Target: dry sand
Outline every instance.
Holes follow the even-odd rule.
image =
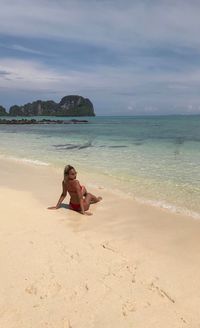
[[[58,210],[47,210],[47,206],[56,204],[61,192],[62,173],[50,167],[37,167],[1,159],[0,170],[0,202],[1,206],[0,225],[1,242],[0,253],[0,328],[106,328],[112,327],[121,328],[177,328],[186,327],[195,328],[200,327],[200,237],[200,222],[194,219],[136,203],[99,187],[93,188],[92,192],[103,197],[103,202],[91,206],[92,216],[84,216],[69,210],[66,205],[70,199],[65,199],[63,207]],[[79,180],[87,185],[87,177],[79,175]]]

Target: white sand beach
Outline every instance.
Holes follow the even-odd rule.
[[[183,327],[194,328],[200,327],[200,245],[199,241],[200,231],[200,222],[189,217],[171,213],[165,210],[137,203],[128,198],[109,192],[101,186],[92,188],[92,192],[103,197],[103,201],[91,206],[92,216],[84,216],[69,210],[65,204],[68,204],[69,198],[64,199],[63,207],[58,210],[48,210],[47,207],[56,204],[61,192],[62,172],[49,167],[43,167],[1,159],[0,169],[0,201],[1,205],[0,226],[1,239],[0,256],[1,277],[0,286],[0,327],[5,328],[114,328],[179,328]],[[88,178],[80,173],[78,179],[87,186]],[[89,181],[95,185],[97,181]]]

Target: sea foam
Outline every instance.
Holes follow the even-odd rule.
[[[47,166],[48,166],[51,164],[49,163],[38,160],[35,160],[27,158],[19,158],[11,156],[1,156],[4,157],[6,159],[13,160],[11,161],[21,162],[32,165]]]

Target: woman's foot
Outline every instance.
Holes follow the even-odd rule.
[[[91,204],[94,204],[102,200],[102,197],[98,196],[100,197],[96,197],[91,200]]]

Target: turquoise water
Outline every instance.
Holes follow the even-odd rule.
[[[40,165],[51,165],[62,168],[65,164],[70,163],[80,170],[98,174],[107,179],[109,185],[118,190],[124,191],[129,195],[142,201],[158,206],[165,207],[173,211],[185,212],[195,217],[200,217],[200,172],[199,168],[200,160],[200,116],[156,116],[151,117],[88,117],[89,124],[61,125],[30,125],[18,126],[0,125],[0,155],[6,156]]]

